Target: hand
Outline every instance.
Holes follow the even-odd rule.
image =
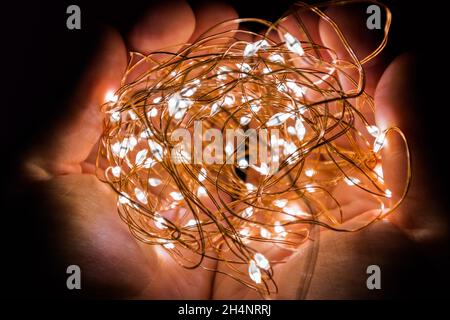
[[[106,30],[92,66],[88,67],[68,106],[74,113],[50,132],[42,147],[31,150],[24,164],[28,188],[35,193],[35,199],[48,199],[38,223],[46,225],[49,231],[50,253],[55,262],[52,268],[64,276],[66,265],[75,264],[80,265],[83,276],[82,295],[124,298],[196,299],[219,298],[258,298],[257,294],[228,278],[202,269],[188,270],[181,268],[164,252],[135,240],[117,214],[116,197],[109,187],[98,180],[94,174],[96,145],[102,130],[102,115],[99,110],[107,91],[116,89],[126,65],[126,42],[131,49],[145,53],[160,48],[189,41],[219,21],[236,17],[234,10],[223,4],[208,4],[194,12],[184,1],[178,1],[169,5],[161,5],[151,10],[124,39],[113,29]],[[410,269],[420,259],[425,259],[421,251],[442,241],[446,237],[445,214],[433,199],[433,194],[421,173],[424,165],[414,139],[410,139],[414,162],[413,172],[415,176],[410,193],[401,208],[388,220],[356,233],[322,232],[316,262],[308,289],[302,282],[307,271],[303,263],[310,260],[308,247],[301,247],[285,264],[274,266],[275,276],[280,292],[275,298],[359,298],[402,295],[415,288],[397,287],[410,273],[404,273],[404,269]],[[412,95],[411,71],[415,62],[413,57],[407,55],[396,58],[387,68],[382,58],[367,67],[368,92],[375,96],[377,122],[382,128],[397,125],[404,129],[408,137],[413,137],[417,122],[406,110],[416,102]],[[388,162],[383,165],[386,180],[395,192],[402,183],[396,176],[402,159],[402,145],[390,142],[386,149]],[[352,24],[346,12],[334,10],[335,19],[343,28],[356,52],[362,55],[374,48],[365,48],[365,39],[358,37],[361,28]],[[383,290],[376,292],[366,289],[366,267],[372,264],[380,265],[383,273]],[[336,40],[326,27],[315,25],[311,28],[319,32],[314,36],[328,46],[334,47]],[[359,201],[352,207],[350,221],[365,213],[364,201]],[[63,279],[60,287],[66,294],[65,283]],[[210,268],[222,268],[211,261]],[[417,274],[434,271],[426,269]]]

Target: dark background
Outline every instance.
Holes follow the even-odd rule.
[[[46,233],[46,226],[39,224],[34,216],[20,210],[9,191],[20,188],[18,182],[18,168],[24,152],[65,111],[60,108],[77,81],[97,42],[99,26],[103,24],[112,24],[124,34],[149,4],[158,0],[95,1],[66,1],[17,1],[4,6],[2,12],[2,70],[2,92],[3,96],[1,130],[1,157],[3,161],[2,186],[2,226],[4,269],[2,283],[4,290],[17,297],[27,297],[28,285],[45,285],[31,278],[40,276],[38,272],[33,277],[34,261],[48,259],[45,252],[35,248],[29,241],[28,234]],[[446,173],[436,169],[448,166],[444,152],[448,145],[447,139],[448,79],[448,31],[445,10],[437,0],[423,2],[401,1],[382,1],[390,7],[393,14],[393,22],[387,51],[392,58],[404,52],[413,51],[422,57],[423,63],[419,66],[418,75],[428,80],[424,88],[420,88],[423,109],[410,111],[423,121],[424,139],[429,147],[430,174],[442,178]],[[270,2],[234,0],[227,0],[235,7],[240,17],[257,17],[274,21],[284,13],[294,1],[280,0]],[[75,31],[66,29],[66,7],[74,3],[81,7],[82,29]],[[443,202],[449,198],[444,183],[441,188]],[[193,6],[201,5],[202,1],[190,0]],[[34,288],[33,292],[39,292],[40,288]],[[435,288],[442,286],[436,282]]]

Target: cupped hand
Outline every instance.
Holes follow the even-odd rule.
[[[109,186],[99,181],[94,174],[96,146],[102,131],[102,115],[99,109],[107,92],[116,90],[127,64],[127,48],[143,53],[189,41],[217,23],[237,16],[232,8],[224,4],[207,4],[195,10],[182,0],[151,8],[125,38],[113,29],[106,30],[92,63],[86,70],[66,107],[70,111],[70,116],[50,130],[45,140],[30,152],[24,163],[25,178],[31,190],[47,201],[39,221],[46,224],[50,232],[51,245],[48,249],[54,271],[65,275],[65,267],[71,264],[78,264],[82,271],[82,295],[88,297],[183,299],[204,299],[213,298],[228,299],[259,298],[258,294],[231,279],[200,268],[189,270],[181,267],[159,248],[142,244],[135,239],[117,214],[116,197]],[[424,277],[411,283],[410,278],[434,272],[430,266],[415,263],[429,258],[424,252],[446,238],[446,213],[441,209],[424,173],[425,162],[420,147],[416,142],[418,121],[407,111],[417,102],[414,97],[415,86],[413,70],[416,61],[412,55],[404,55],[394,59],[388,66],[382,56],[366,67],[368,81],[367,90],[375,99],[377,124],[382,128],[398,126],[404,130],[411,144],[414,176],[410,192],[401,208],[388,219],[359,232],[349,233],[328,231],[320,234],[320,242],[314,250],[304,245],[284,263],[273,267],[280,292],[272,298],[298,299],[394,297],[413,294],[423,288]],[[361,34],[371,31],[363,30],[355,17],[340,9],[328,11],[341,27],[357,53],[362,57],[375,47]],[[394,141],[386,146],[383,167],[386,181],[394,193],[401,191],[405,147],[399,142]],[[366,267],[374,264],[380,266],[383,273],[382,290],[369,291],[366,286]],[[311,21],[311,28],[317,31],[315,35],[325,46],[336,47],[337,40],[327,26]],[[353,208],[352,220],[366,213],[364,202],[357,199],[347,205]],[[221,268],[220,263],[208,262],[211,269]],[[310,260],[316,261],[312,269],[308,264]],[[66,290],[63,283],[54,287]]]

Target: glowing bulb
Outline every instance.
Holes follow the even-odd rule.
[[[285,228],[282,226],[281,226],[279,221],[277,221],[276,220],[274,229],[275,233],[280,234],[285,232]]]
[[[145,128],[145,130],[141,132],[140,137],[143,139],[148,139],[153,136],[153,134],[151,130],[147,128],[146,130]]]
[[[296,135],[297,133],[296,129],[292,126],[288,126],[287,129],[288,134],[292,136]]]
[[[172,192],[171,191],[170,196],[176,201],[180,201],[184,198],[182,194],[179,192],[174,192],[176,191]]]
[[[344,180],[345,181],[347,185],[352,186],[360,183],[360,180],[357,178],[345,177]]]
[[[277,126],[282,124],[288,119],[292,116],[291,115],[290,113],[278,113],[276,114],[275,114],[270,118],[266,124],[266,126],[270,127],[271,126]]]
[[[267,163],[263,162],[260,167],[256,166],[257,165],[252,165],[252,168],[258,172],[262,175],[268,175],[270,171],[270,169]]]
[[[225,151],[227,155],[229,155],[233,154],[234,150],[233,144],[229,143],[225,146]]]
[[[129,198],[128,194],[124,193],[123,193],[119,195],[118,200],[120,204],[130,204]]]
[[[375,138],[379,136],[380,132],[380,130],[377,126],[373,125],[369,125],[367,126],[366,127],[366,128],[370,135],[371,134],[374,138],[375,136]]]
[[[257,266],[262,269],[266,270],[270,269],[270,264],[268,260],[264,255],[260,253],[256,253],[254,256],[254,261],[255,261]]]
[[[206,179],[207,175],[207,172],[205,168],[201,168],[200,172],[198,176],[198,181],[202,182]]]
[[[291,81],[287,81],[286,83],[287,87],[291,89],[297,97],[303,97],[305,91],[302,87],[298,86],[295,82]]]
[[[240,69],[241,73],[240,76],[243,77],[247,77],[247,74],[251,72],[251,66],[249,64],[245,63],[237,63],[236,66]]]
[[[261,282],[261,273],[254,260],[251,260],[249,264],[248,272],[250,277],[255,283],[260,284]]]
[[[190,219],[186,224],[185,226],[188,227],[192,227],[196,225],[197,223],[198,222],[194,219]]]
[[[226,95],[224,99],[224,104],[230,106],[231,106],[235,103],[235,99],[233,95]]]
[[[287,48],[294,53],[300,55],[300,56],[304,55],[304,51],[299,40],[297,39],[289,33],[285,33],[284,36],[284,40],[285,38]]]
[[[288,201],[287,199],[277,199],[273,201],[273,203],[276,207],[283,208],[287,205]]]
[[[266,67],[264,68],[263,69],[263,74],[268,74],[272,72],[272,69],[267,67]]]
[[[105,96],[105,100],[106,102],[115,103],[118,101],[118,96],[114,94],[116,93],[113,91],[108,91]]]
[[[253,214],[253,207],[247,207],[241,214],[242,217],[247,219],[251,217]]]
[[[167,249],[174,249],[175,247],[175,245],[171,242],[166,242],[168,243],[164,243],[163,246]]]
[[[240,118],[240,124],[243,126],[248,125],[246,124],[250,123],[251,119],[250,117],[244,116]]]
[[[239,234],[243,237],[248,237],[250,235],[250,231],[248,227],[246,227],[242,229],[239,232]]]
[[[144,168],[148,169],[152,167],[156,164],[156,161],[150,158],[147,158],[142,166]]]
[[[135,162],[136,166],[143,164],[146,158],[148,150],[146,149],[144,149],[140,151],[136,154],[136,157]]]
[[[253,184],[249,183],[245,183],[245,184],[247,191],[251,192],[256,190],[256,188]]]
[[[149,139],[148,142],[149,147],[151,152],[155,158],[159,161],[162,161],[163,153],[163,147],[159,144],[154,141]]]
[[[162,182],[160,179],[156,178],[149,178],[148,181],[150,186],[155,187],[159,186]]]
[[[188,107],[190,107],[193,102],[190,99],[183,97],[178,93],[177,93],[168,99],[168,111],[170,116],[173,116],[178,113],[178,115],[183,114],[185,114],[184,113]]]
[[[199,197],[206,196],[207,194],[207,192],[205,188],[201,186],[198,188],[197,195]]]
[[[284,143],[284,155],[290,155],[296,152],[297,148],[297,146],[292,142],[288,142],[290,143]]]
[[[378,135],[374,142],[373,150],[376,154],[378,152],[385,146],[386,142],[386,138],[385,133],[382,133]]]
[[[271,233],[265,228],[261,227],[260,232],[261,237],[268,239],[272,238],[271,237]]]
[[[154,223],[157,228],[163,230],[163,229],[167,229],[167,226],[165,224],[165,219],[158,214],[155,214],[155,216]]]
[[[148,112],[148,116],[151,117],[156,117],[158,114],[158,110],[156,108],[152,108],[151,111]]]
[[[304,138],[306,133],[306,129],[301,119],[297,119],[295,125],[296,134],[299,141],[302,141]]]
[[[238,165],[240,169],[246,169],[249,165],[248,161],[247,160],[243,158],[242,160],[241,158],[238,162]]]
[[[312,177],[315,173],[314,169],[308,169],[306,170],[305,171],[305,175],[308,177]]]
[[[250,57],[255,55],[259,49],[267,49],[268,47],[269,46],[267,41],[263,39],[264,40],[255,41],[257,42],[247,44],[247,45],[244,50],[243,55],[245,57]]]
[[[284,58],[279,54],[273,54],[269,56],[269,60],[273,62],[280,63],[285,63]]]
[[[129,112],[128,110],[129,117],[130,115],[131,120],[137,120],[138,118],[138,117],[134,111],[130,110]]]
[[[135,193],[136,197],[141,203],[146,204],[148,203],[147,196],[141,189],[137,188],[135,188]]]
[[[116,166],[111,169],[112,174],[116,177],[120,177],[121,169],[119,166]]]
[[[218,102],[214,102],[211,106],[210,116],[212,116],[216,114],[220,110],[221,106]]]
[[[121,113],[118,111],[114,112],[113,112],[110,117],[111,121],[114,122],[118,122],[121,118]]]
[[[254,104],[250,106],[251,111],[255,112],[255,113],[259,111],[261,107],[258,105]]]
[[[382,181],[384,177],[383,174],[383,169],[381,164],[377,164],[374,169],[374,170],[377,175],[378,180],[381,180]]]

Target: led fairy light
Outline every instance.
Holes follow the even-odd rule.
[[[380,166],[384,147],[391,133],[396,133],[405,139],[399,128],[390,128],[383,131],[365,118],[363,114],[374,113],[373,99],[364,92],[362,65],[335,25],[319,8],[299,3],[287,15],[275,23],[257,19],[241,19],[225,22],[207,32],[192,44],[187,44],[176,53],[155,52],[145,56],[134,52],[119,91],[109,94],[102,109],[106,116],[98,158],[108,160],[106,169],[98,162],[99,176],[117,192],[119,213],[135,237],[147,244],[161,246],[183,267],[204,267],[203,259],[216,259],[226,267],[223,273],[265,295],[278,291],[273,279],[273,262],[263,253],[274,244],[293,251],[307,239],[312,226],[317,225],[335,230],[354,231],[369,225],[372,221],[352,230],[346,229],[339,217],[333,215],[330,204],[342,215],[344,209],[332,193],[344,186],[350,190],[361,189],[378,201],[379,220],[394,210],[405,197],[409,184],[410,174],[408,153],[408,174],[403,194],[394,194],[385,184]],[[297,19],[297,32],[284,30],[282,22],[295,10],[310,10],[334,28],[351,57],[350,61],[342,61],[333,50],[311,42],[303,23]],[[269,150],[267,158],[256,157],[256,163],[251,155],[254,144],[247,135],[239,145],[239,134],[250,129],[266,135],[263,146]],[[256,23],[268,28],[267,35],[234,29],[234,23]],[[211,143],[228,130],[239,133],[230,141],[224,141],[219,148]],[[180,145],[172,136],[179,128],[193,139],[187,145]],[[344,93],[341,81],[344,76],[355,86]],[[238,40],[237,33],[247,34],[258,40],[251,42]],[[222,163],[208,161],[206,154],[213,154],[224,158]],[[198,122],[204,130],[217,129],[215,135],[197,130]],[[384,40],[379,48],[362,62],[370,60],[384,47]],[[358,78],[349,79],[349,69],[359,71]],[[389,27],[390,13],[386,8],[387,20],[385,39]],[[273,30],[279,34],[278,40],[267,36]]]

